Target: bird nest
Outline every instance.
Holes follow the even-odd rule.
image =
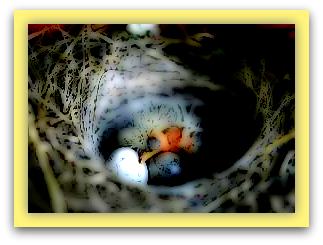
[[[289,70],[276,74],[269,71],[266,57],[258,57],[251,60],[237,58],[236,66],[230,67],[230,80],[211,75],[222,69],[213,68],[206,71],[195,65],[205,62],[214,67],[228,58],[225,48],[215,42],[217,33],[207,30],[190,33],[186,30],[182,31],[182,36],[173,35],[171,31],[164,35],[134,35],[121,28],[108,25],[45,25],[43,29],[29,33],[28,92],[29,109],[28,126],[29,130],[28,153],[28,191],[29,212],[294,212],[295,163],[294,130],[294,89],[292,85],[283,90],[285,84],[293,83],[293,74]],[[133,185],[125,183],[114,175],[108,169],[100,147],[105,127],[118,116],[118,109],[125,99],[129,100],[153,94],[160,89],[184,88],[188,86],[195,88],[206,88],[213,93],[224,90],[231,91],[238,87],[249,93],[253,97],[252,118],[257,124],[252,141],[232,164],[222,169],[175,186],[155,185]],[[229,141],[235,141],[231,134]]]

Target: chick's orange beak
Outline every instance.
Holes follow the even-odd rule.
[[[159,145],[158,149],[155,149],[151,151],[142,153],[140,157],[140,159],[141,163],[145,163],[144,162],[160,152],[178,152],[181,148],[189,152],[190,152],[191,147],[192,143],[192,139],[190,138],[183,137],[183,128],[175,127],[171,127],[161,131],[154,130],[151,134],[150,137],[154,137],[155,138],[159,141]]]

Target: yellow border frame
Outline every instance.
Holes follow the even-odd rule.
[[[62,10],[17,10],[14,14],[14,227],[21,227],[309,227],[309,222],[309,12],[302,10],[172,10]],[[295,24],[296,56],[296,155],[297,162],[296,167],[296,212],[291,214],[146,214],[29,214],[27,208],[27,177],[28,109],[28,88],[27,83],[28,77],[27,58],[27,24],[73,24],[88,23],[95,24],[110,23],[149,23],[171,23],[232,24],[236,23],[241,24]]]

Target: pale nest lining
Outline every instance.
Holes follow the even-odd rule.
[[[277,106],[273,106],[272,86],[274,77],[266,71],[265,62],[261,62],[261,71],[256,73],[247,63],[236,75],[239,81],[254,93],[257,99],[257,110],[255,115],[263,118],[262,130],[257,139],[247,152],[230,168],[209,178],[202,178],[177,187],[137,186],[128,185],[113,176],[106,167],[98,149],[103,132],[102,125],[114,120],[116,111],[122,101],[123,96],[129,98],[140,98],[140,89],[144,88],[147,95],[155,94],[156,90],[187,86],[206,87],[215,91],[222,87],[213,83],[207,76],[201,76],[186,68],[175,59],[163,53],[162,48],[177,40],[142,38],[133,38],[124,32],[109,36],[99,30],[94,31],[90,25],[84,27],[79,35],[74,36],[57,27],[57,41],[44,44],[42,36],[30,37],[29,58],[29,165],[41,168],[49,194],[50,207],[53,212],[237,212],[241,206],[248,206],[250,212],[259,212],[260,199],[265,195],[271,207],[268,212],[294,212],[294,188],[287,194],[281,195],[271,194],[268,190],[276,180],[282,184],[294,178],[295,152],[293,148],[282,151],[284,155],[281,159],[281,149],[294,140],[294,94],[284,94]],[[272,178],[272,174],[274,170],[280,174]]]

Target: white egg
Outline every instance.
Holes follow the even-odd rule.
[[[111,156],[107,162],[107,166],[110,171],[115,174],[118,179],[127,184],[146,185],[148,180],[148,170],[146,165],[139,163],[139,158],[137,152],[128,147],[124,147],[118,149],[113,152]]]

